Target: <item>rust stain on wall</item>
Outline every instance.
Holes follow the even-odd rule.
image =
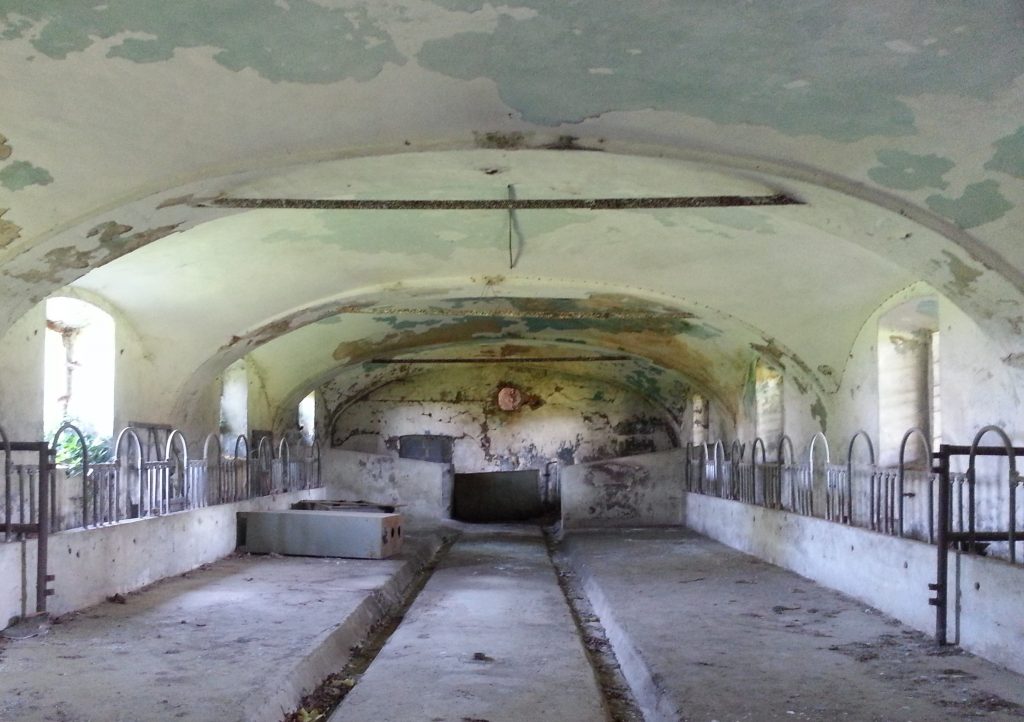
[[[946,261],[952,280],[943,286],[952,296],[963,297],[971,295],[974,291],[973,286],[974,282],[982,275],[982,271],[972,268],[948,251],[941,251],[947,260]]]

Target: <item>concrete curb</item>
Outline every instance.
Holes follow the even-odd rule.
[[[307,655],[297,662],[293,668],[280,676],[276,689],[244,706],[239,719],[248,722],[279,722],[285,714],[299,705],[303,696],[315,688],[328,675],[339,670],[351,656],[351,648],[366,640],[374,626],[402,604],[404,597],[419,574],[442,548],[447,536],[442,530],[428,535],[423,547],[406,560],[382,587],[370,591],[357,608],[337,626],[327,631],[315,642]]]
[[[620,667],[622,675],[629,687],[637,704],[640,708],[646,722],[678,722],[682,717],[677,703],[671,699],[669,692],[663,685],[661,675],[651,669],[644,657],[614,613],[612,606],[586,563],[581,560],[572,542],[572,537],[567,535],[562,539],[560,546],[566,560],[579,579],[580,585],[602,626]]]

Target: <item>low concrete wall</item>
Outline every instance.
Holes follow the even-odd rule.
[[[681,523],[682,491],[679,474],[684,462],[684,453],[681,449],[665,452],[632,456],[562,467],[561,474],[562,528],[672,525]]]
[[[451,517],[454,474],[451,464],[435,463],[339,449],[325,450],[322,458],[323,468],[322,477],[328,499],[362,500],[381,504],[398,505],[401,513],[413,521],[446,519]]]
[[[913,627],[933,635],[936,613],[927,600],[935,594],[927,589],[936,579],[936,551],[934,546],[821,520],[703,495],[684,493],[683,510],[685,524],[695,531],[845,593],[875,607]],[[950,554],[949,637],[953,642],[959,628],[958,643],[966,650],[1024,674],[1024,626],[1021,622],[1021,601],[1024,597],[1024,569],[996,559]]]
[[[65,531],[50,536],[48,546],[49,573],[56,576],[50,586],[56,593],[47,601],[48,612],[59,615],[101,602],[111,595],[133,591],[166,577],[183,573],[226,556],[236,549],[236,512],[287,508],[298,500],[324,498],[323,488],[268,496],[236,503],[219,505],[161,516],[129,521],[109,526]],[[35,539],[22,542],[0,543],[0,624],[7,625],[11,619],[34,611],[37,544]]]

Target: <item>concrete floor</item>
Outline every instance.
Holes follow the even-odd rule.
[[[688,531],[673,528],[608,532],[574,532],[559,549],[575,570],[602,623],[648,722],[659,720],[803,720],[914,721],[981,719],[1016,720],[1024,719],[1024,677],[948,647],[942,654],[927,637],[856,601]]]
[[[939,654],[929,640],[855,601],[682,529],[573,532],[556,550],[556,560],[574,571],[571,588],[584,588],[648,720],[1024,720],[1024,678],[950,648]],[[279,720],[299,692],[335,669],[440,542],[437,534],[413,542],[402,560],[366,561],[238,556],[129,596],[125,604],[104,604],[61,621],[43,635],[0,645],[0,719],[82,722],[93,720]],[[531,722],[544,721],[599,722],[608,718],[602,695],[538,529],[467,526],[354,688],[331,718],[332,722]]]
[[[329,722],[462,722],[469,720],[521,722],[594,722],[606,719],[601,693],[548,556],[544,539],[537,528],[504,529],[467,527],[425,586],[399,626],[357,685],[331,717]]]
[[[154,722],[179,719],[199,722],[278,721],[305,689],[309,689],[345,661],[350,647],[362,640],[390,603],[394,604],[441,541],[440,534],[406,538],[406,547],[400,557],[382,561],[243,555],[231,557],[185,575],[169,578],[125,598],[124,603],[106,603],[60,619],[41,635],[21,640],[0,640],[0,720],[63,722]]]

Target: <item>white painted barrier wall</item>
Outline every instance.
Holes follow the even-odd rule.
[[[186,572],[230,554],[237,546],[236,512],[287,508],[298,500],[323,498],[323,488],[274,495],[230,504],[224,504],[161,516],[128,521],[108,526],[70,530],[49,536],[49,572],[56,577],[50,586],[56,593],[48,599],[48,612],[58,615],[91,606],[116,593],[128,593],[166,577]],[[0,625],[7,626],[12,619],[35,611],[36,539],[23,542],[0,543]]]
[[[323,452],[322,461],[323,466],[322,477],[328,499],[360,500],[375,503],[399,506],[398,511],[413,521],[446,519],[451,517],[454,476],[451,464],[435,463],[339,449],[328,449]]]
[[[562,528],[674,525],[681,523],[682,491],[678,476],[686,458],[683,450],[674,450],[598,461],[562,467],[560,471],[562,518]]]
[[[698,494],[684,493],[683,514],[686,526],[713,539],[852,596],[930,635],[935,631],[935,610],[927,601],[935,594],[926,586],[936,579],[936,550],[934,546],[821,520]],[[971,652],[1024,674],[1024,568],[997,559],[951,554],[950,571],[949,639]]]

